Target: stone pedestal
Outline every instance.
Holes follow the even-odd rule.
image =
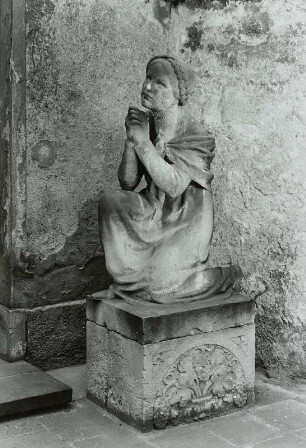
[[[254,402],[254,362],[255,358],[254,323],[255,305],[250,298],[238,294],[226,301],[213,299],[181,305],[164,306],[156,304],[130,305],[120,299],[108,300],[99,300],[97,294],[89,297],[87,307],[87,333],[88,397],[125,421],[143,431],[149,431],[155,428],[161,429],[168,425],[194,421],[226,413]]]

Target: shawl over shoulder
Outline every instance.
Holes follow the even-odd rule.
[[[214,156],[215,140],[213,136],[204,131],[203,134],[186,134],[171,140],[166,144],[166,154],[170,161],[187,174],[191,180],[197,183],[205,189],[209,190],[211,189],[210,184],[213,178],[213,174],[210,170],[210,164]]]
[[[177,136],[169,141],[165,145],[165,149],[168,160],[188,175],[190,179],[198,184],[203,188],[210,191],[211,187],[210,184],[214,176],[210,170],[210,165],[213,158],[214,158],[215,140],[214,136],[205,130],[203,126],[187,113],[183,117],[183,131]],[[150,127],[151,141],[154,142],[157,136],[155,130],[153,116],[150,114]]]

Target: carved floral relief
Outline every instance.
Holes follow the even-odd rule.
[[[163,377],[163,388],[156,397],[154,405],[154,426],[159,429],[166,427],[168,423],[175,424],[202,419],[209,416],[225,412],[233,407],[242,407],[247,401],[247,387],[243,369],[237,357],[226,348],[215,344],[207,344],[189,350],[181,355]]]

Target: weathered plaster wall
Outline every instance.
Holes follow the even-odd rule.
[[[109,278],[106,273],[98,234],[97,219],[97,200],[103,190],[118,186],[116,172],[124,143],[124,120],[129,104],[139,104],[139,87],[144,74],[144,65],[147,59],[156,52],[165,51],[167,44],[163,25],[155,18],[153,5],[137,0],[128,1],[82,0],[26,0],[27,46],[27,205],[26,228],[27,244],[22,254],[14,292],[14,306],[32,308],[71,302],[85,298],[88,293],[99,290],[109,284]],[[70,361],[66,351],[55,357],[49,350],[51,345],[61,347],[65,331],[60,330],[57,338],[54,342],[55,311],[43,320],[31,318],[29,311],[27,359],[44,367],[50,367],[47,356],[63,366],[65,354],[69,363],[80,361],[76,354]],[[44,357],[38,347],[36,333],[45,341],[52,337],[52,344],[44,343],[46,350]],[[79,321],[80,314],[85,318],[84,310],[75,306],[75,322]],[[56,320],[64,325],[66,309],[62,308],[62,318]],[[72,337],[73,348],[80,341]],[[80,328],[80,333],[85,340],[84,328]],[[50,325],[45,324],[50,317]]]
[[[268,0],[241,2],[185,0],[176,3],[181,5],[171,11],[170,36],[178,35],[179,28],[185,30],[177,40],[170,39],[169,50],[180,54],[197,68],[198,80],[195,91],[196,113],[217,136],[217,146],[213,169],[215,174],[214,187],[216,210],[216,226],[210,263],[239,262],[245,274],[243,290],[257,298],[258,309],[257,324],[257,359],[271,375],[306,379],[306,332],[305,272],[306,252],[305,229],[305,173],[305,95],[305,5],[303,1],[280,0],[274,3]]]
[[[23,267],[29,274],[20,281],[20,294],[16,291],[15,297],[16,303],[21,304],[25,301],[32,306],[69,300],[103,286],[103,280],[98,281],[98,273],[105,271],[101,257],[97,225],[97,199],[103,189],[116,187],[115,174],[124,142],[124,117],[130,102],[139,103],[137,94],[143,74],[143,64],[149,55],[165,49],[162,26],[154,18],[152,8],[147,6],[143,11],[138,8],[144,2],[137,0],[126,2],[85,0],[27,0],[27,143],[28,147],[27,250],[24,254]],[[49,284],[54,281],[59,287],[49,288]]]
[[[28,308],[28,360],[50,367],[49,359],[38,349],[36,334],[49,354],[61,364],[80,361],[81,357],[73,348],[73,360],[69,358],[63,346],[66,307],[70,302],[76,316],[80,316],[80,301],[88,293],[109,284],[98,239],[96,204],[101,191],[116,187],[116,172],[124,140],[124,118],[129,104],[139,104],[139,87],[143,79],[145,63],[151,55],[166,51],[192,63],[198,75],[194,94],[195,114],[217,137],[217,151],[213,166],[216,213],[216,228],[211,257],[211,264],[239,262],[245,272],[244,291],[257,297],[258,308],[257,329],[257,360],[267,368],[271,375],[305,377],[305,314],[304,287],[305,243],[303,226],[305,218],[304,161],[305,104],[304,79],[304,29],[302,23],[305,8],[302,0],[256,1],[196,0],[26,0],[26,68],[27,82],[26,135],[27,141],[26,164],[21,163],[19,173],[27,179],[16,221],[21,249],[16,248],[15,279],[13,306]],[[63,352],[55,354],[50,347],[58,345]],[[68,340],[76,347],[78,339],[71,336]],[[56,339],[56,320],[61,326]],[[35,318],[35,313],[44,314],[44,319]],[[52,336],[52,344],[45,343]]]

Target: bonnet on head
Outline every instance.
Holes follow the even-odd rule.
[[[147,65],[147,70],[151,63],[155,60],[160,59],[164,59],[168,61],[171,65],[173,69],[178,81],[179,95],[179,105],[183,106],[188,102],[190,95],[192,91],[192,87],[194,76],[193,70],[186,64],[169,55],[158,55],[150,59]]]

